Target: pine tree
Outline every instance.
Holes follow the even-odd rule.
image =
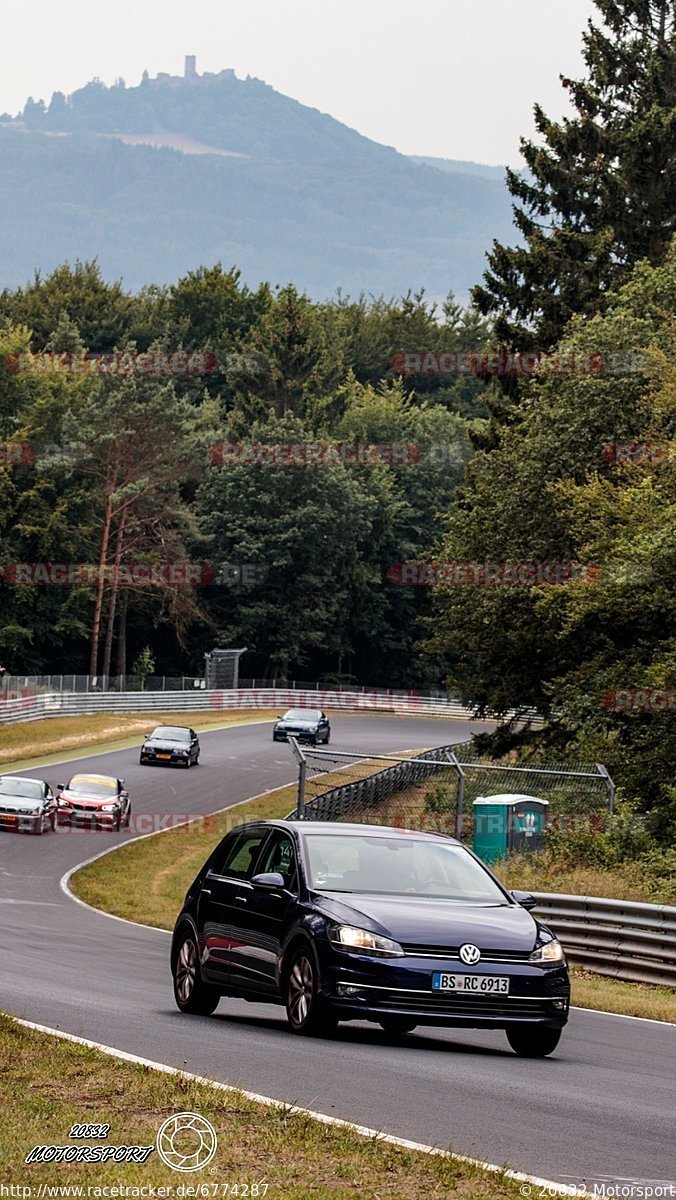
[[[604,22],[601,29],[590,21],[583,37],[587,77],[579,82],[561,76],[574,108],[574,115],[559,123],[549,120],[539,105],[534,106],[538,143],[522,139],[521,148],[527,169],[523,174],[508,169],[508,187],[514,199],[515,223],[525,243],[517,248],[494,243],[483,284],[474,289],[474,300],[482,314],[494,316],[496,336],[505,348],[524,351],[549,348],[557,343],[572,313],[591,315],[600,310],[606,291],[622,282],[636,262],[646,257],[653,266],[662,261],[675,226],[676,194],[676,0],[594,0]],[[504,379],[503,392],[514,394],[513,380]]]

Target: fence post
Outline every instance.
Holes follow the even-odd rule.
[[[291,745],[292,751],[299,765],[298,785],[296,811],[296,819],[302,820],[304,816],[305,802],[305,791],[307,768],[307,759],[300,747],[296,738],[292,736],[288,736],[288,743]]]
[[[449,761],[456,771],[458,779],[457,792],[456,825],[456,838],[460,841],[463,828],[464,806],[464,793],[465,777],[464,772],[453,752],[446,750],[446,755]]]
[[[599,773],[605,780],[608,792],[609,804],[609,815],[612,816],[614,812],[615,798],[615,785],[606,768],[603,764],[597,763],[596,766]]]

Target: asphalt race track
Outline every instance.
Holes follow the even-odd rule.
[[[149,1058],[407,1138],[434,1144],[563,1183],[664,1184],[675,1179],[676,1027],[575,1010],[553,1058],[530,1061],[512,1055],[503,1032],[421,1030],[395,1044],[387,1042],[379,1027],[363,1024],[342,1025],[335,1040],[295,1038],[287,1032],[284,1010],[224,999],[213,1018],[186,1017],[174,1008],[168,961],[169,938],[165,933],[108,918],[70,900],[58,886],[66,870],[125,838],[125,833],[61,833],[37,838],[0,832],[0,1009]],[[295,779],[295,767],[289,747],[272,743],[269,723],[202,733],[201,764],[187,772],[138,766],[138,749],[104,754],[31,772],[56,784],[77,770],[89,769],[125,777],[136,813],[207,813]],[[331,748],[384,753],[460,741],[481,725],[457,721],[366,715],[335,714]]]

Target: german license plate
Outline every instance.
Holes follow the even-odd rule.
[[[465,974],[454,974],[443,972],[434,972],[432,978],[432,990],[442,991],[483,994],[505,994],[509,992],[509,977],[505,977]]]
[[[161,753],[155,756],[159,759],[168,760],[172,757],[171,756],[170,754],[163,754]]]

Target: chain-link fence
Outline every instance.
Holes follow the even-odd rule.
[[[93,676],[63,673],[46,675],[5,675],[0,682],[0,693],[5,700],[24,696],[58,692],[83,694],[105,692],[168,691],[190,691],[206,688],[205,679],[198,677],[151,675],[143,677],[136,675],[123,675]]]
[[[533,763],[505,761],[498,763],[476,752],[469,741],[400,756],[373,756],[302,747],[290,739],[299,764],[298,803],[293,816],[299,819],[352,821],[447,833],[471,842],[474,834],[475,800],[494,796],[529,797],[548,801],[548,828],[576,828],[599,832],[605,829],[614,804],[614,785],[603,765],[575,764],[549,761]]]

